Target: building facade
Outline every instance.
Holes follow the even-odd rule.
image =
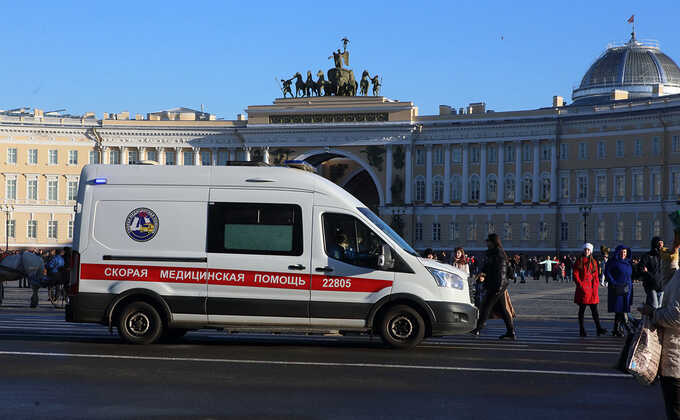
[[[256,160],[274,164],[293,159],[304,160],[317,167],[319,173],[351,191],[418,248],[483,250],[487,233],[498,232],[508,249],[527,252],[576,252],[586,238],[597,246],[624,243],[639,251],[648,248],[650,236],[659,235],[669,239],[673,234],[667,214],[678,207],[675,202],[680,198],[680,97],[673,89],[680,88],[680,71],[672,60],[653,48],[633,40],[611,55],[609,49],[593,64],[574,94],[574,103],[567,106],[556,96],[551,107],[523,111],[491,112],[481,102],[459,110],[441,105],[439,115],[419,116],[415,104],[381,97],[319,97],[275,100],[271,105],[249,106],[248,117],[226,122],[205,113],[182,108],[130,118],[126,113],[106,115],[100,120],[88,117],[45,116],[43,112],[22,110],[0,113],[0,171],[4,185],[0,202],[8,222],[4,233],[10,247],[59,246],[71,243],[74,191],[84,163],[131,164],[147,159],[166,165],[223,165],[232,160]],[[640,75],[657,72],[657,77],[640,77],[634,72],[621,72],[621,67],[636,68]]]

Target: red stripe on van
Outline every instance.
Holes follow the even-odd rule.
[[[81,264],[80,279],[88,280],[159,282],[190,284],[205,284],[229,286],[276,288],[304,290],[310,290],[309,276],[295,273],[278,273],[254,271],[202,269],[203,268],[126,265],[92,264]],[[342,277],[318,275],[313,275],[311,289],[321,291],[339,291],[373,293],[392,286],[392,280],[369,279],[353,277]]]

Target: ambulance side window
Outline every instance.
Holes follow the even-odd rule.
[[[352,216],[338,213],[324,213],[323,218],[325,249],[326,255],[337,260],[353,265],[375,269],[379,269],[378,264],[378,258],[382,251],[382,247],[386,243],[363,223]]]
[[[216,253],[279,255],[287,255],[298,256],[303,254],[302,223],[302,214],[300,206],[291,204],[247,203],[227,203],[219,202],[209,204],[208,215],[207,252]]]

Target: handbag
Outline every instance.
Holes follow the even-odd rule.
[[[632,340],[632,345],[626,361],[626,367],[628,372],[632,374],[639,383],[643,385],[650,385],[657,379],[660,364],[662,344],[661,330],[652,325],[649,317],[645,316],[641,327],[635,334]]]
[[[624,285],[616,285],[614,286],[615,292],[615,294],[619,296],[626,295],[628,294],[630,290],[628,285],[626,284]]]

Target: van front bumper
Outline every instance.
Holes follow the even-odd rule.
[[[476,307],[470,304],[449,302],[437,302],[429,301],[428,304],[434,312],[435,319],[432,326],[432,336],[436,337],[440,336],[460,334],[466,333],[472,330],[476,327],[478,316],[478,311]]]

